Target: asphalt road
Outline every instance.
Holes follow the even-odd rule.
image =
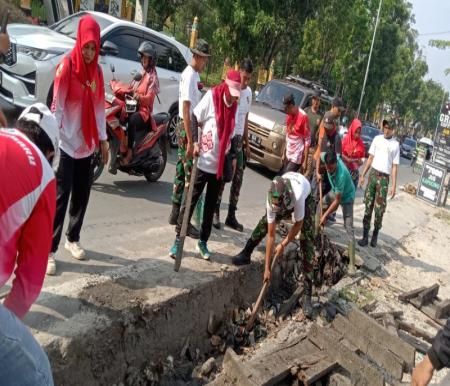
[[[90,201],[82,231],[81,240],[88,253],[90,260],[86,262],[77,262],[70,258],[62,245],[57,255],[58,267],[58,276],[46,279],[45,285],[56,285],[86,274],[101,273],[106,270],[136,262],[141,258],[151,258],[166,255],[174,237],[173,227],[169,226],[167,221],[171,207],[171,196],[173,179],[175,171],[176,153],[173,149],[161,180],[155,183],[148,183],[145,179],[124,174],[120,172],[115,176],[108,173],[106,169],[92,188]],[[237,217],[245,226],[245,236],[249,234],[258,217],[264,213],[266,194],[270,180],[275,175],[258,164],[251,163],[245,170]],[[408,160],[402,158],[398,179],[398,188],[408,182],[415,181],[419,177],[413,174]],[[214,230],[212,238],[217,242],[223,243],[230,242],[230,230],[226,229],[219,233]],[[229,187],[229,183],[224,194],[221,214],[224,221],[227,208]],[[358,188],[356,204],[361,204],[362,190]],[[7,112],[10,119],[14,119],[14,112]]]

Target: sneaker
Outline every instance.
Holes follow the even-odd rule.
[[[56,264],[55,255],[54,253],[50,253],[48,258],[48,262],[46,272],[47,275],[52,276],[56,274]]]
[[[199,241],[197,245],[197,252],[199,252],[201,256],[204,260],[210,260],[210,257],[211,255],[207,247],[207,243],[203,241]]]
[[[179,239],[177,238],[176,238],[174,243],[169,252],[169,257],[171,257],[173,259],[177,258],[176,257],[179,243]]]
[[[87,259],[85,251],[79,242],[71,242],[67,240],[66,239],[65,245],[65,249],[69,251],[74,259],[81,260],[85,260]]]

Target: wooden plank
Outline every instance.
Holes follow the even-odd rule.
[[[418,338],[421,338],[427,342],[431,344],[432,344],[434,340],[434,336],[426,331],[419,328],[412,324],[408,323],[404,321],[398,321],[398,328],[405,331],[414,336]]]
[[[445,326],[446,320],[439,319],[435,318],[436,310],[433,306],[429,305],[420,306],[420,301],[417,299],[413,299],[409,301],[413,306],[440,326],[439,329]]]
[[[394,318],[392,314],[386,314],[382,319],[384,325],[386,329],[391,335],[398,336],[396,325]]]
[[[298,379],[302,381],[305,386],[313,385],[313,383],[319,380],[328,374],[335,369],[338,365],[337,361],[323,360],[317,364],[310,367],[306,369],[302,369],[298,374]]]
[[[239,385],[246,386],[257,386],[258,384],[254,382],[251,371],[242,362],[242,361],[232,348],[228,348],[225,353],[223,363],[223,370],[229,380],[234,383]]]
[[[427,343],[422,341],[402,330],[399,330],[398,333],[399,333],[399,337],[412,346],[419,352],[423,353],[421,354],[426,354],[431,347],[432,346]]]
[[[425,305],[430,303],[437,296],[440,287],[439,284],[434,284],[426,289],[420,293],[417,297],[420,303],[421,308]]]
[[[389,311],[385,312],[371,313],[370,316],[375,319],[379,319],[384,317],[384,315],[391,315],[395,318],[393,319],[397,319],[403,316],[403,311]]]
[[[450,316],[450,299],[448,299],[436,304],[436,309],[435,318],[440,319],[446,318]]]
[[[365,314],[355,308],[349,313],[348,318],[353,326],[357,329],[365,332],[373,340],[403,360],[407,369],[413,369],[415,362],[415,351],[413,347],[397,337],[390,334],[386,334],[386,330],[374,320]]]
[[[359,329],[355,330],[354,326],[345,318],[338,314],[331,326],[340,333],[361,352],[370,358],[381,367],[385,369],[394,379],[401,380],[403,375],[404,361],[398,357],[387,349],[371,339],[370,335],[366,334],[363,329]],[[385,334],[389,334],[386,330]]]
[[[334,330],[329,328],[319,327],[316,323],[310,328],[309,339],[318,347],[327,352],[328,355],[335,360],[350,373],[353,377],[365,380],[365,385],[376,386],[385,384],[382,374],[376,369],[372,367],[357,355],[340,343],[340,334]]]
[[[422,291],[426,290],[427,287],[421,287],[419,288],[411,291],[400,293],[402,294],[398,295],[398,299],[403,302],[409,301],[409,300],[418,296]]]

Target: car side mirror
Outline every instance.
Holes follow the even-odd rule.
[[[102,46],[100,50],[100,55],[104,56],[107,55],[112,56],[116,56],[119,54],[119,50],[118,46],[110,41],[105,41]]]

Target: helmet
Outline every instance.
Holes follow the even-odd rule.
[[[153,45],[148,41],[144,41],[139,47],[138,50],[138,56],[141,57],[144,55],[153,59],[153,62],[156,63],[157,57],[157,52]]]

